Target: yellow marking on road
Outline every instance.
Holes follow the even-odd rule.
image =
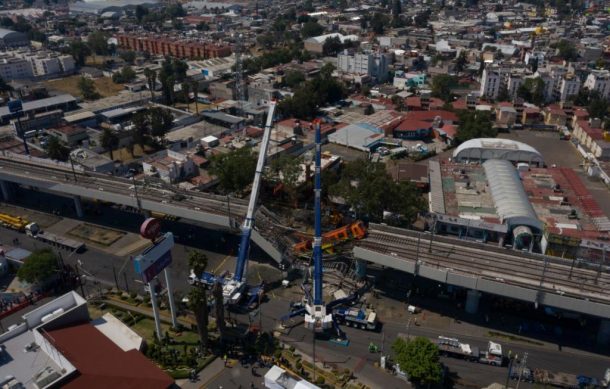
[[[231,255],[228,255],[224,257],[224,258],[218,266],[214,269],[213,273],[216,274],[224,264],[226,261]]]

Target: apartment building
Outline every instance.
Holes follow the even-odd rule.
[[[4,56],[0,56],[0,76],[3,80],[8,81],[14,80],[27,79],[31,78],[33,74],[31,66],[29,62],[23,59],[2,55]]]
[[[347,51],[338,55],[337,64],[338,70],[349,74],[366,75],[370,77],[377,82],[384,82],[388,77],[388,66],[391,60],[390,55],[383,53],[370,53],[372,52],[349,54]]]
[[[561,78],[559,87],[555,93],[555,99],[559,101],[563,102],[567,100],[571,97],[578,94],[580,90],[581,86],[581,81],[578,77],[573,74],[568,74]]]
[[[178,58],[199,59],[207,59],[212,58],[227,57],[232,54],[232,50],[229,45],[198,41],[199,40],[179,40],[161,36],[142,36],[122,34],[117,36],[117,39],[121,48],[142,52],[147,52],[154,55],[170,55]]]
[[[59,55],[52,52],[23,50],[21,51],[10,51],[0,54],[0,76],[7,81],[14,80],[36,78],[41,78],[58,75],[72,73],[76,69],[74,58],[70,55]]]
[[[592,70],[587,77],[583,86],[591,91],[597,91],[602,97],[606,98],[610,98],[610,71],[606,70]]]
[[[497,99],[501,89],[502,85],[502,76],[500,70],[496,68],[484,68],[481,79],[480,96],[489,99],[493,100]]]

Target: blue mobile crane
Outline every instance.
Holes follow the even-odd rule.
[[[250,307],[256,304],[264,288],[263,284],[249,288],[245,281],[246,271],[250,248],[251,235],[254,224],[254,218],[258,197],[260,190],[260,185],[270,139],[276,102],[272,100],[269,107],[263,138],[261,143],[250,197],[246,216],[241,227],[241,236],[237,259],[235,274],[225,273],[218,276],[205,271],[202,275],[196,275],[191,271],[189,278],[189,284],[200,283],[210,287],[217,283],[222,284],[224,301],[230,306],[238,305],[247,294],[248,300],[245,306]]]

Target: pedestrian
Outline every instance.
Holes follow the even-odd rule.
[[[224,365],[226,368],[227,364],[227,356],[225,353],[223,358],[224,360]]]

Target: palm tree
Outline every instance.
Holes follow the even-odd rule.
[[[199,86],[199,82],[195,80],[196,81],[192,81],[191,85],[191,89],[193,93],[195,105],[196,115],[199,115],[198,106],[198,96]]]
[[[154,93],[156,85],[157,74],[156,71],[148,68],[147,68],[145,69],[144,70],[144,74],[147,80],[147,84],[151,94],[151,100],[154,101]]]
[[[195,314],[201,346],[203,351],[207,350],[208,336],[208,306],[207,291],[203,285],[197,285],[189,292],[189,305]],[[191,250],[188,254],[188,259],[189,267],[196,276],[201,276],[206,270],[208,263],[208,258],[203,252],[196,250]]]
[[[117,147],[119,143],[119,139],[116,133],[109,129],[110,128],[105,128],[102,133],[100,137],[100,142],[102,147],[110,153],[110,159],[114,160],[113,155],[113,150]]]
[[[216,318],[216,323],[220,336],[220,340],[224,339],[225,329],[224,309],[224,305],[223,290],[221,282],[216,282],[214,286],[213,292],[215,308]]]

